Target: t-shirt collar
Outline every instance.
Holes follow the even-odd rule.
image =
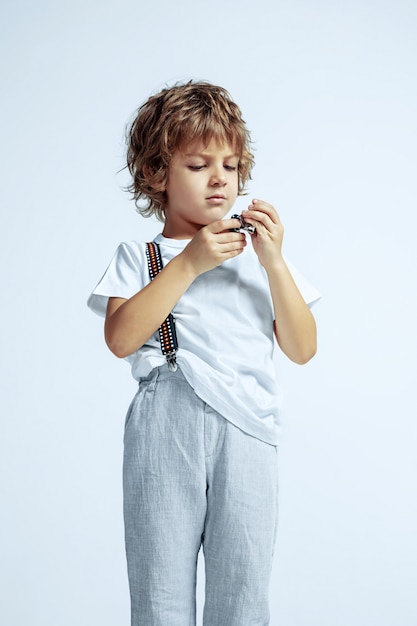
[[[158,234],[153,240],[157,243],[169,247],[179,249],[183,249],[192,239],[179,239],[181,240],[170,238],[165,238],[162,234]]]

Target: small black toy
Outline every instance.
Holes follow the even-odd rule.
[[[246,222],[245,222],[244,218],[240,215],[234,214],[233,216],[232,214],[232,219],[238,219],[241,223],[240,227],[230,229],[231,232],[240,232],[245,231],[249,233],[249,234],[253,234],[256,232],[256,228],[252,225]]]

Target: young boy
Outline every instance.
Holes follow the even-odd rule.
[[[199,550],[203,545],[206,573],[204,626],[263,626],[269,624],[268,589],[276,531],[277,511],[277,437],[279,402],[273,362],[274,336],[282,351],[294,362],[305,363],[316,353],[316,326],[308,305],[318,297],[317,292],[288,266],[281,255],[283,227],[273,205],[254,199],[242,215],[246,223],[257,229],[250,236],[239,230],[241,221],[227,217],[238,195],[242,195],[253,164],[249,134],[238,107],[224,88],[193,81],[163,90],[141,106],[129,131],[127,161],[133,180],[130,188],[143,215],[156,214],[164,223],[162,232],[155,239],[161,250],[163,269],[150,281],[145,243],[122,243],[87,304],[105,318],[105,339],[112,353],[129,361],[140,386],[127,413],[124,442],[124,507],[126,547],[132,610],[132,626],[194,626],[195,618],[196,563]],[[158,329],[172,310],[179,344],[175,364],[168,364],[161,350]]]

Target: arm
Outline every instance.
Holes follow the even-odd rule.
[[[199,275],[219,265],[224,261],[241,253],[246,245],[245,235],[238,233],[231,233],[228,229],[238,226],[238,221],[230,219],[216,222],[202,228],[180,254],[172,259],[150,283],[128,300],[121,298],[109,298],[106,315],[105,328],[105,340],[110,350],[118,357],[125,357],[139,349],[158,328],[171,311],[182,295]]]
[[[316,325],[313,315],[302,297],[282,256],[281,252],[284,229],[275,210],[271,205],[259,200],[254,200],[247,211],[242,212],[244,219],[256,227],[256,232],[252,237],[253,247],[258,256],[260,262],[267,272],[275,314],[274,330],[277,341],[283,352],[293,361],[300,364],[308,362],[316,352]]]

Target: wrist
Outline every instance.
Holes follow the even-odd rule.
[[[183,276],[185,280],[191,284],[198,276],[199,274],[192,260],[188,256],[184,250],[169,263],[174,263],[178,272]]]
[[[280,255],[279,257],[275,257],[272,259],[267,259],[263,264],[265,271],[269,274],[280,273],[288,271],[288,268],[283,257]]]

